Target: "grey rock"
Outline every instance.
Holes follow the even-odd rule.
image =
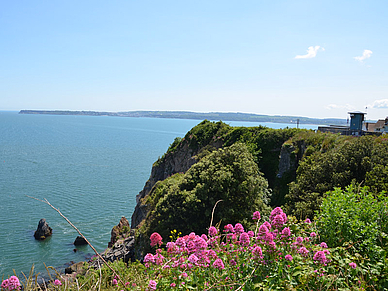
[[[118,225],[113,227],[111,233],[111,239],[109,243],[108,242],[108,247],[112,247],[120,237],[123,233],[127,231],[130,232],[130,228],[128,220],[123,216],[120,220],[120,221]]]
[[[116,242],[112,247],[113,248],[108,248],[105,252],[100,254],[104,259],[104,260],[108,262],[112,262],[118,260],[123,260],[126,264],[129,260],[134,261],[135,261],[134,250],[134,246],[135,240],[134,235],[129,237],[123,241]],[[89,262],[90,266],[97,268],[103,265],[103,264],[102,260],[98,257]]]
[[[39,240],[43,240],[52,235],[52,228],[50,227],[49,226],[44,218],[42,218],[39,222],[37,229],[34,234],[35,239]]]
[[[80,274],[85,273],[84,266],[84,262],[79,262],[74,264],[73,264],[65,269],[65,274],[70,274],[76,272],[78,274]]]

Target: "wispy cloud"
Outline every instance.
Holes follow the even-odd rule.
[[[295,59],[305,59],[312,58],[316,57],[318,51],[320,50],[324,51],[324,48],[319,46],[310,46],[309,48],[308,46],[307,54],[303,55],[299,55],[295,56]]]
[[[368,108],[379,109],[388,109],[388,99],[383,99],[379,100],[375,100],[372,104],[367,106]]]
[[[325,107],[325,108],[329,110],[341,109],[342,110],[353,110],[355,109],[354,106],[353,106],[349,104],[342,105],[336,104],[330,104]]]
[[[357,56],[353,58],[356,60],[362,62],[366,59],[371,57],[371,56],[373,52],[370,50],[364,50],[362,56]]]

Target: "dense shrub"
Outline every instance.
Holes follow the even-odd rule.
[[[385,178],[381,172],[386,173],[385,171],[388,164],[388,143],[384,138],[367,136],[361,137],[341,137],[339,136],[335,139],[328,139],[332,143],[327,143],[325,138],[321,143],[321,148],[311,152],[302,159],[297,170],[296,180],[290,184],[290,192],[286,195],[287,205],[286,209],[288,213],[292,213],[299,218],[313,215],[314,211],[318,210],[325,192],[332,190],[336,187],[344,188],[352,183],[365,183],[377,192],[386,189]]]
[[[359,257],[360,265],[366,273],[374,273],[379,275],[378,278],[388,284],[386,276],[388,273],[388,198],[385,192],[375,195],[368,191],[368,187],[363,187],[359,189],[351,185],[344,190],[338,188],[327,193],[326,197],[322,201],[321,209],[318,213],[317,226],[322,239],[326,241],[331,247],[346,247],[351,254]]]

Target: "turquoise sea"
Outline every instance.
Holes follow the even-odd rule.
[[[58,213],[45,204],[27,197],[27,195],[42,199],[46,199],[72,221],[100,252],[107,247],[112,227],[117,224],[122,215],[130,219],[135,206],[135,198],[149,177],[152,165],[166,150],[177,136],[181,136],[201,121],[195,120],[78,116],[26,115],[13,112],[0,111],[0,277],[12,275],[14,269],[17,274],[21,272],[28,273],[33,264],[38,272],[44,272],[45,268],[43,262],[48,266],[63,269],[68,263],[84,260],[93,255],[89,246],[79,247],[75,253],[73,243],[78,234]],[[53,230],[53,236],[43,241],[36,241],[33,235],[41,218],[45,219]],[[295,125],[268,123],[261,124],[274,128],[295,127]],[[237,122],[225,122],[237,126],[255,126],[259,123]],[[316,129],[316,125],[306,125],[301,127]]]

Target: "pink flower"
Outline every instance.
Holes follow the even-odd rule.
[[[202,250],[206,249],[208,245],[206,241],[201,237],[197,237],[194,241],[195,243],[195,247],[196,245],[197,250]]]
[[[291,255],[287,254],[285,257],[286,260],[291,261],[293,260],[293,257]]]
[[[328,248],[327,244],[325,242],[321,242],[320,246],[323,248]]]
[[[176,283],[172,283],[171,282],[170,287],[176,287]]]
[[[210,227],[208,232],[209,236],[216,236],[218,232],[218,230],[213,226]]]
[[[1,288],[11,290],[19,290],[21,285],[19,281],[18,277],[14,276],[11,276],[10,278],[3,281],[1,285]]]
[[[325,254],[323,251],[317,251],[314,255],[313,259],[316,261],[318,261],[322,264],[325,264],[327,261]]]
[[[162,237],[156,232],[155,232],[150,236],[151,244],[150,242],[151,247],[153,247],[157,245],[161,246],[162,242]]]
[[[349,266],[354,269],[358,268],[357,267],[356,263],[352,262],[348,264],[350,265]]]
[[[237,222],[234,228],[235,231],[239,233],[243,233],[244,231],[244,226],[243,228],[242,224],[238,223]]]
[[[221,270],[225,268],[224,264],[222,260],[218,258],[218,259],[215,260],[213,264],[213,268],[214,267],[218,269]]]
[[[233,225],[229,224],[227,225],[225,225],[224,228],[224,232],[230,232],[234,233],[235,231]]]
[[[253,218],[251,219],[256,220],[260,220],[261,216],[259,211],[255,211],[253,214]]]
[[[271,229],[271,224],[267,221],[266,221],[262,224],[268,228],[268,230]]]
[[[161,265],[163,264],[164,256],[159,253],[158,253],[154,256],[155,262],[157,265]]]
[[[217,258],[217,255],[215,251],[211,249],[207,251],[208,258],[209,257],[215,259]]]
[[[298,250],[299,251],[297,252],[303,256],[308,256],[306,255],[310,252],[304,247],[302,247]]]
[[[175,244],[182,248],[186,247],[186,243],[184,238],[180,237],[178,238],[177,239]]]
[[[278,227],[282,227],[285,222],[284,216],[281,214],[274,216],[272,220],[272,226]]]
[[[56,286],[61,286],[62,284],[62,282],[58,279],[56,279],[53,284]]]
[[[310,235],[310,237],[314,238],[318,235],[314,232],[311,232]]]
[[[260,246],[256,246],[252,251],[253,256],[255,256],[257,258],[263,258],[262,251],[262,250]]]
[[[265,236],[265,234],[269,232],[269,231],[268,227],[264,224],[262,224],[259,228],[258,235],[261,237]]]
[[[183,278],[187,278],[188,276],[186,272],[184,272],[181,274]]]
[[[310,224],[311,222],[312,221],[308,218],[305,218],[307,219],[303,222]]]
[[[192,264],[196,264],[197,263],[199,259],[198,258],[195,254],[191,254],[188,259],[190,263],[191,262]]]
[[[144,263],[149,263],[147,262],[155,263],[155,259],[153,255],[151,253],[147,253],[145,257],[144,258]]]
[[[250,236],[251,238],[254,237],[254,232],[252,231],[248,231],[249,238]]]
[[[291,231],[290,228],[287,227],[283,229],[282,232],[282,237],[285,238],[290,236],[291,235]]]
[[[194,241],[190,241],[187,243],[187,247],[190,252],[194,252],[196,250],[196,246]]]
[[[302,237],[298,237],[297,236],[296,241],[298,244],[302,244],[303,242],[303,238]]]
[[[243,232],[240,236],[240,238],[239,238],[242,245],[249,245],[250,241],[250,237],[247,233]]]
[[[167,252],[171,253],[172,251],[173,253],[176,247],[175,243],[173,242],[167,242],[166,246],[167,250]]]
[[[280,207],[277,207],[273,209],[270,215],[270,221],[274,221],[273,220],[276,215],[279,215],[284,212],[282,210]]]
[[[117,279],[113,279],[112,281],[112,285],[117,285],[118,284]]]
[[[274,236],[271,232],[267,232],[267,234],[266,232],[263,238],[267,243],[273,242],[274,238]]]
[[[156,290],[157,282],[153,280],[150,280],[149,283],[148,288],[149,286],[150,290]]]

